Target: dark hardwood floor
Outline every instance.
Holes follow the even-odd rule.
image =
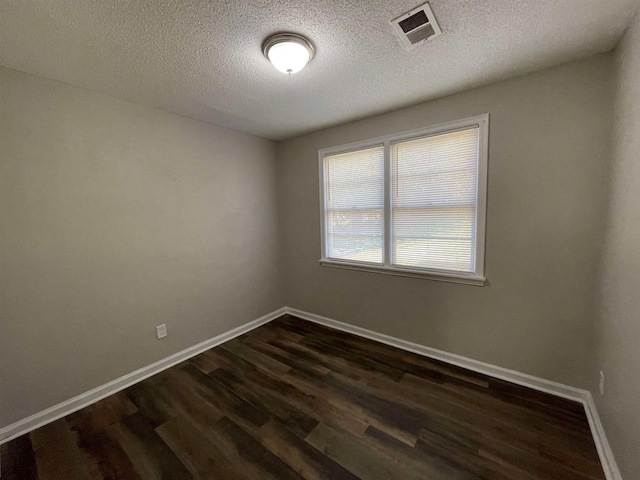
[[[2,445],[2,480],[51,479],[302,479],[555,479],[604,479],[603,474],[582,405],[504,382],[289,316],[285,316],[55,422]]]

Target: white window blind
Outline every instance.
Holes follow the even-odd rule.
[[[384,234],[384,146],[378,146],[371,148],[324,157],[324,172],[326,243],[326,255],[330,258],[382,264],[384,252],[383,240]]]
[[[392,170],[392,265],[461,272],[474,272],[476,264],[476,235],[479,134],[479,127],[395,143],[391,144]]]

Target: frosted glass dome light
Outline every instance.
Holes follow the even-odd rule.
[[[292,74],[302,70],[305,66],[313,57],[315,53],[315,49],[312,43],[303,36],[291,33],[280,33],[267,38],[263,44],[263,53],[269,59],[276,69],[287,74]]]

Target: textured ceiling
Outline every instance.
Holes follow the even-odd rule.
[[[423,2],[419,0],[366,1],[362,0],[256,0],[0,0],[0,65],[28,72],[220,125],[274,139],[287,138],[316,129],[461,91],[466,89],[612,49],[624,31],[638,5],[637,0],[431,0],[432,7],[444,34],[410,52],[404,50],[393,36],[388,21]],[[260,47],[265,36],[283,29],[305,34],[317,45],[317,55],[304,71],[289,77],[279,73],[262,55]]]

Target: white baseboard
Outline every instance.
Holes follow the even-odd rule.
[[[523,386],[578,402],[584,405],[585,411],[602,465],[607,480],[622,480],[616,463],[599,418],[593,398],[589,391],[577,388],[475,360],[390,336],[325,317],[285,306],[286,313],[302,319],[369,339],[463,368]]]
[[[432,348],[366,329],[314,314],[287,307],[285,309],[288,314],[313,322],[395,347],[437,360],[441,361],[496,378],[572,400],[582,402],[584,395],[590,392],[504,368]]]
[[[619,470],[609,443],[606,437],[603,426],[599,417],[593,397],[589,391],[587,396],[583,402],[593,437],[601,462],[607,480],[623,480]]]
[[[4,443],[83,408],[186,360],[207,350],[265,324],[286,313],[286,306],[264,316],[174,354],[154,363],[123,376],[77,396],[0,429],[0,444]]]
[[[96,388],[0,429],[0,444],[4,443],[83,408],[205,351],[265,324],[285,314],[289,314],[305,320],[356,335],[496,378],[582,403],[584,407],[594,440],[607,480],[622,480],[619,471],[599,417],[591,392],[500,367],[379,333],[318,315],[288,307],[284,307],[266,315],[137,370]]]

